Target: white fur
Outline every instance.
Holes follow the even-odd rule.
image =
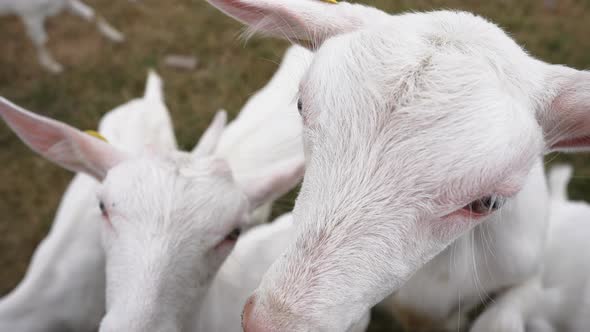
[[[105,257],[100,240],[100,232],[102,221],[96,200],[97,181],[85,174],[77,174],[71,182],[62,199],[52,227],[49,233],[36,250],[23,281],[9,294],[0,300],[0,331],[25,331],[29,332],[42,331],[96,331],[105,311]],[[104,115],[99,126],[101,134],[114,145],[131,153],[139,153],[143,147],[139,142],[148,140],[153,147],[163,150],[173,150],[176,145],[168,112],[161,99],[161,91],[160,80],[154,72],[150,72],[144,98],[136,99],[118,107]]]
[[[246,331],[343,331],[359,319],[367,309],[398,289],[422,267],[457,239],[503,210],[475,219],[462,212],[464,207],[481,198],[496,195],[510,200],[526,185],[529,175],[544,153],[553,150],[585,150],[589,149],[590,119],[590,74],[565,67],[550,65],[532,58],[497,26],[470,13],[445,11],[391,15],[366,6],[344,3],[335,5],[313,0],[208,0],[212,4],[256,30],[300,42],[317,51],[299,88],[303,108],[306,175],[293,213],[298,233],[296,241],[269,270],[251,300],[253,307],[244,318]],[[515,280],[535,267],[539,237],[531,242],[530,257],[522,256],[530,265],[525,271],[514,271]]]
[[[161,78],[151,69],[148,75],[144,96],[130,101],[105,114],[99,126],[100,131],[108,140],[112,144],[132,153],[142,152],[148,149],[154,151],[169,151],[176,150],[177,146],[172,123],[169,112],[165,104]]]
[[[572,174],[571,167],[559,166],[551,170],[550,176],[551,186],[551,215],[548,247],[544,254],[544,271],[518,286],[508,291],[488,308],[476,321],[471,331],[476,332],[518,332],[522,331],[543,332],[557,331],[572,332],[587,331],[590,324],[590,255],[587,249],[590,236],[590,205],[585,202],[576,202],[567,200],[567,186]]]
[[[66,10],[76,15],[89,22],[95,22],[99,31],[106,37],[115,42],[123,42],[124,36],[103,19],[95,14],[93,9],[79,0],[2,0],[0,3],[0,15],[8,15],[13,14],[18,15],[24,24],[28,34],[36,49],[39,62],[43,67],[51,72],[56,73],[62,72],[63,68],[52,56],[46,47],[48,38],[44,26],[45,20],[49,17],[54,16]]]

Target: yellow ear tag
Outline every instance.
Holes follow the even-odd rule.
[[[321,1],[333,4],[337,4],[338,3],[337,0],[321,0]]]
[[[108,143],[107,139],[101,135],[101,134],[96,131],[92,130],[86,130],[85,133],[89,135],[99,139],[103,141]]]

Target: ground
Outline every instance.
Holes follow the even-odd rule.
[[[25,36],[23,27],[15,17],[0,17],[0,94],[27,108],[69,123],[83,129],[95,128],[99,117],[109,109],[142,94],[147,68],[154,68],[163,76],[167,103],[170,109],[181,148],[191,148],[218,108],[226,108],[233,117],[249,96],[266,82],[275,70],[287,43],[257,37],[245,43],[239,38],[242,26],[218,12],[203,0],[142,0],[136,4],[127,1],[87,0],[91,5],[127,36],[125,44],[115,45],[102,38],[91,25],[67,14],[59,15],[48,22],[51,49],[58,60],[67,67],[64,74],[57,76],[46,73],[37,65],[33,48]],[[73,175],[33,155],[5,126],[0,124],[0,288],[0,296],[11,290],[22,277],[35,247],[48,231],[61,194]],[[412,10],[461,9],[475,12],[491,19],[504,28],[533,55],[549,62],[566,64],[582,69],[590,66],[590,21],[586,17],[590,11],[590,0],[557,0],[557,10],[546,10],[542,0],[375,0],[365,2],[392,13]],[[576,166],[576,174],[570,190],[573,198],[590,200],[590,164],[588,155],[564,156],[548,156],[548,161],[570,161]],[[177,71],[163,66],[163,57],[168,54],[184,54],[197,56],[200,60],[198,69],[191,71]],[[385,315],[378,315],[369,331],[390,331],[391,322]],[[277,203],[275,214],[289,209],[292,205],[292,196]]]

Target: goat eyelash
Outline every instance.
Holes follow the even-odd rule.
[[[471,216],[485,216],[490,214],[502,208],[507,200],[507,198],[502,196],[496,195],[488,195],[473,201],[468,204],[461,209],[462,213],[467,213]]]

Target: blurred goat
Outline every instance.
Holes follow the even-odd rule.
[[[59,14],[63,11],[67,10],[73,14],[82,18],[87,21],[96,23],[98,29],[105,37],[114,42],[121,42],[125,39],[122,34],[110,25],[101,17],[96,15],[93,9],[79,0],[0,0],[0,15],[5,15],[14,14],[20,17],[25,26],[29,37],[35,46],[39,63],[47,70],[54,73],[60,73],[64,68],[55,60],[46,47],[48,37],[44,25],[46,18]]]

